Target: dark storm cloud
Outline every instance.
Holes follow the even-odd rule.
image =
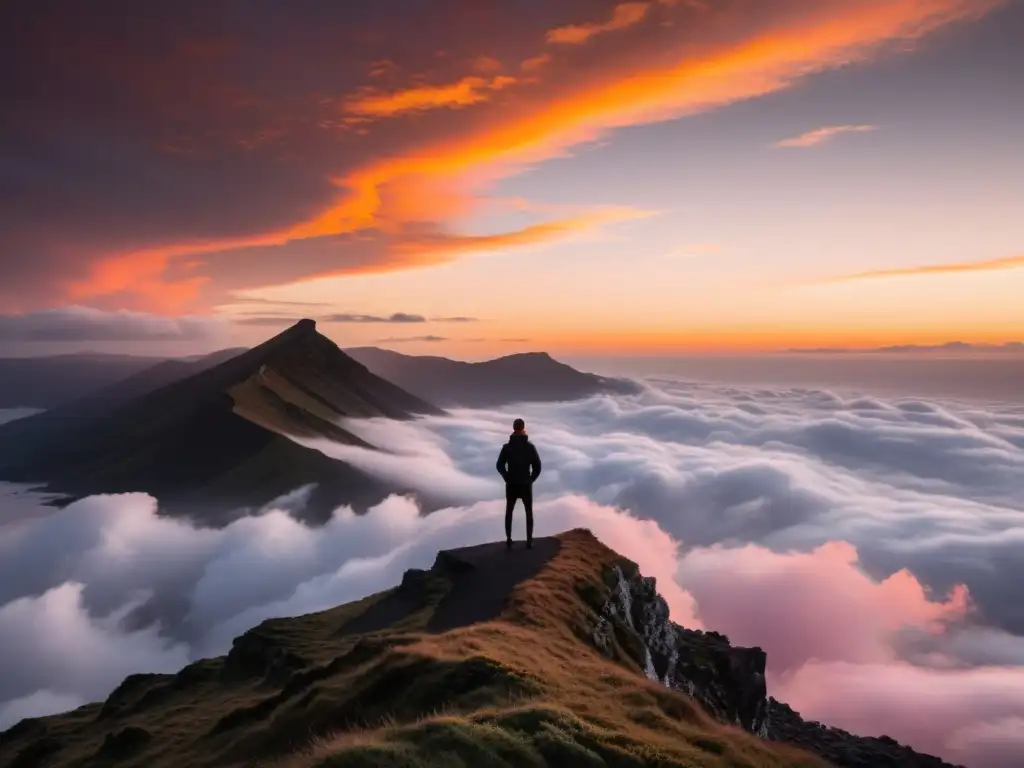
[[[224,331],[224,323],[217,318],[203,317],[166,317],[127,311],[108,312],[86,307],[67,307],[16,315],[0,315],[0,341],[23,342],[80,342],[181,341],[204,340],[215,338]]]

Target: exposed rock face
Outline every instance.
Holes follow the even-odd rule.
[[[600,617],[593,636],[594,641],[606,654],[613,655],[614,641],[631,629],[639,637],[642,646],[631,653],[642,665],[648,677],[670,688],[684,692],[701,702],[711,714],[722,721],[737,724],[746,730],[767,736],[767,700],[765,678],[766,653],[760,648],[732,648],[727,637],[718,633],[684,629],[669,620],[669,606],[657,592],[655,578],[640,576],[638,572],[627,576],[622,566],[614,566],[611,576],[613,583],[610,595],[600,610]]]
[[[766,739],[792,744],[816,753],[839,768],[953,768],[935,756],[920,754],[888,737],[862,737],[804,719],[790,707],[768,696],[765,678],[767,655],[761,648],[732,647],[725,634],[686,629],[669,620],[668,603],[656,592],[656,579],[641,576],[635,564],[624,560],[605,574],[607,592],[584,596],[599,615],[591,633],[591,640],[606,655],[635,663],[653,680],[698,700],[715,719],[739,726]]]

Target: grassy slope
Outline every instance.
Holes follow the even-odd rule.
[[[501,618],[432,635],[422,630],[448,588],[444,578],[429,572],[415,610],[385,630],[360,634],[345,631],[346,624],[367,613],[384,595],[309,616],[267,621],[238,640],[229,657],[198,662],[175,676],[132,676],[103,704],[89,705],[71,713],[23,723],[0,737],[0,764],[21,768],[40,766],[107,765],[114,757],[118,766],[211,766],[260,765],[269,768],[508,766],[694,766],[744,768],[824,765],[820,759],[713,721],[691,699],[647,680],[637,670],[602,657],[584,641],[594,623],[593,596],[608,593],[603,577],[617,556],[584,531],[563,534],[561,553],[534,578],[518,586]]]

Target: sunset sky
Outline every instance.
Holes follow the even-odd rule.
[[[644,354],[1021,340],[1024,336],[1024,5],[1016,0],[526,0],[231,1],[151,3],[106,0],[90,3],[14,0],[0,9],[0,66],[5,72],[0,140],[0,350],[147,348],[187,351],[258,342],[300,317],[318,317],[320,329],[343,345],[376,344],[406,351],[476,358],[535,348],[568,354]]]

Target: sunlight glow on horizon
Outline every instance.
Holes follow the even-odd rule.
[[[452,329],[429,322],[407,334],[416,350],[504,349],[516,339],[560,351],[763,351],[797,347],[869,347],[961,341],[991,344],[1024,338],[1024,217],[1024,155],[1010,151],[1024,110],[988,84],[1008,82],[1014,66],[992,39],[1021,15],[1005,0],[825,0],[811,8],[781,3],[760,15],[679,0],[641,0],[596,4],[588,15],[556,13],[509,27],[507,50],[455,35],[424,59],[416,49],[403,59],[385,24],[368,60],[348,67],[347,79],[327,72],[314,90],[279,91],[279,77],[256,68],[242,77],[254,92],[208,123],[197,110],[191,136],[142,143],[161,147],[143,191],[109,212],[97,196],[98,228],[75,219],[64,234],[58,219],[44,239],[27,223],[15,250],[31,255],[34,237],[59,265],[43,283],[0,289],[1,311],[17,314],[70,305],[171,315],[205,314],[244,318],[234,335],[251,343],[294,313],[233,307],[234,298],[253,297],[299,310],[308,302],[338,313],[480,317],[481,322]],[[402,338],[386,328],[341,328],[362,344]],[[163,85],[142,74],[135,95],[158,96]],[[187,206],[182,195],[201,195],[216,194],[206,208]],[[173,191],[194,220],[174,217]],[[215,71],[210,93],[230,88]],[[131,186],[118,176],[109,188],[121,194]],[[277,43],[301,61],[308,52]],[[231,47],[203,54],[229,58]]]

